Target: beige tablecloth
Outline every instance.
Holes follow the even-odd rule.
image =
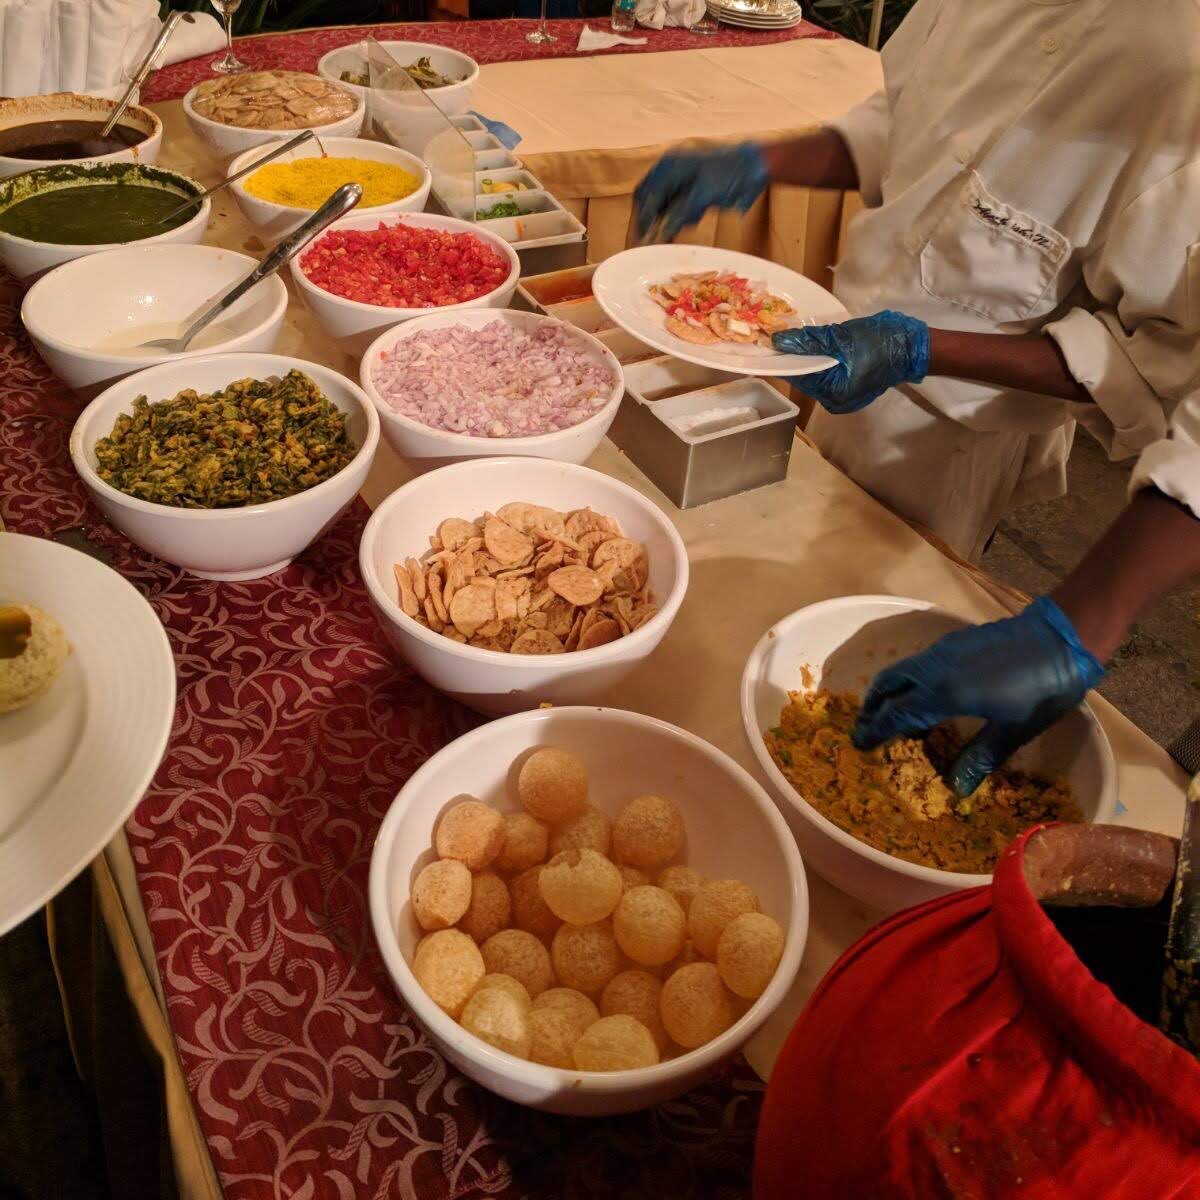
[[[687,141],[709,145],[753,138],[777,139],[807,130],[846,110],[876,90],[882,79],[877,55],[850,41],[814,39],[752,48],[719,48],[682,52],[497,64],[484,67],[474,103],[477,111],[506,122],[523,134],[517,153],[525,163],[588,226],[591,260],[598,261],[625,247],[633,188],[663,151]],[[776,186],[744,217],[711,214],[684,239],[765,255],[827,284],[826,272],[834,260],[842,226],[842,193]]]
[[[757,772],[740,727],[738,684],[744,662],[761,631],[802,604],[844,594],[884,592],[929,599],[971,619],[991,619],[1019,606],[1021,599],[944,553],[850,482],[805,443],[798,440],[786,482],[681,513],[606,440],[588,464],[630,483],[670,513],[688,546],[692,573],[689,595],[657,654],[605,699],[610,703],[663,717],[704,737]],[[761,80],[774,76],[792,99],[807,96],[806,121],[836,110],[815,108],[823,63],[847,102],[874,85],[849,78],[855,57],[873,74],[873,59],[849,43],[805,42],[751,51],[725,50],[566,63],[546,62],[486,68],[481,110],[515,124],[527,137],[522,149],[546,175],[573,162],[585,167],[590,156],[569,149],[568,139],[592,130],[597,150],[612,166],[614,195],[587,194],[586,205],[622,199],[669,134],[668,96],[655,60],[665,61],[685,111],[700,117],[710,77],[726,100],[711,109],[725,137],[780,129],[768,119],[753,127],[753,105],[732,102],[733,61],[761,95],[780,96]],[[92,867],[93,898],[113,946],[93,947],[91,960],[51,929],[66,1008],[82,1061],[97,1060],[84,1035],[103,1036],[90,1015],[119,1001],[119,991],[99,984],[98,955],[115,967],[136,1018],[137,1038],[126,1051],[148,1050],[156,1069],[178,1189],[184,1197],[212,1199],[221,1193],[193,1111],[165,1014],[148,928],[123,833]],[[1114,747],[1127,823],[1177,834],[1185,779],[1167,754],[1098,697],[1092,701]],[[810,874],[812,921],[802,969],[787,1003],[748,1049],[750,1061],[765,1078],[796,1013],[836,956],[878,917]],[[294,296],[278,350],[355,374],[357,364],[324,335]],[[520,75],[548,70],[562,80],[569,65],[578,79],[600,79],[586,95],[591,123],[566,110],[554,120],[532,105],[537,90]],[[178,102],[157,106],[167,126],[162,162],[213,183],[219,175],[187,132]],[[230,200],[220,199],[206,241],[238,249],[260,246]],[[408,476],[383,446],[363,495],[375,504]],[[788,203],[806,199],[777,192],[771,197],[768,229],[805,228],[804,207],[787,214]],[[807,77],[787,74],[787,59],[809,62]],[[657,97],[639,116],[638,95]],[[601,100],[606,94],[615,112],[606,121]],[[619,105],[615,88],[622,79],[629,89]],[[596,173],[590,186],[600,189],[605,175]],[[593,247],[609,246],[603,233]],[[790,245],[799,254],[804,237]]]

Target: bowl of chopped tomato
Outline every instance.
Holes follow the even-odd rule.
[[[291,269],[296,287],[326,333],[359,356],[379,334],[401,322],[434,310],[506,308],[516,288],[521,268],[515,249],[504,239],[469,222],[434,214],[410,213],[402,216],[354,215],[335,223],[310,248],[292,260]]]

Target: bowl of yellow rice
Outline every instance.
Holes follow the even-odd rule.
[[[310,141],[282,155],[230,185],[241,212],[269,239],[278,239],[293,231],[341,185],[348,182],[360,183],[364,193],[358,209],[380,214],[423,211],[432,181],[428,167],[414,155],[395,146],[365,139],[336,137]],[[232,176],[269,152],[270,148],[257,146],[231,161],[227,173]]]

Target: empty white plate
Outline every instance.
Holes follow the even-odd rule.
[[[64,668],[48,692],[20,711],[0,714],[0,935],[8,931],[52,897],[103,849],[141,799],[164,753],[173,718],[175,691],[173,660],[168,640],[154,611],[141,595],[115,571],[87,555],[48,540],[0,532],[0,603],[27,603],[42,609],[61,623],[72,649]]]
[[[706,346],[684,341],[665,329],[666,313],[649,295],[650,285],[669,282],[673,275],[713,270],[736,273],[786,299],[795,311],[790,320],[793,325],[827,324],[845,320],[850,314],[830,292],[798,273],[770,261],[736,251],[695,245],[661,244],[630,249],[606,259],[596,270],[592,281],[595,298],[610,319],[634,337],[673,357],[737,374],[782,377],[813,373],[836,365],[835,360],[822,356],[805,356],[782,353],[771,348],[727,342]]]

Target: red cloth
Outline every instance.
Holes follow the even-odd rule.
[[[267,579],[223,584],[196,579],[140,551],[104,523],[88,502],[70,462],[67,440],[81,405],[47,372],[20,327],[18,290],[0,274],[0,514],[11,531],[40,536],[79,526],[151,603],[166,628],[175,656],[179,702],[164,763],[126,828],[150,927],[168,1012],[195,1109],[227,1200],[596,1200],[607,1197],[725,1200],[745,1193],[762,1086],[741,1058],[700,1089],[649,1112],[594,1122],[550,1117],[504,1102],[460,1076],[434,1049],[397,995],[376,949],[365,902],[369,857],[380,821],[402,783],[433,752],[475,720],[395,663],[371,614],[357,565],[357,543],[367,512],[361,501],[288,569]]]
[[[960,1200],[1175,1200],[1200,1196],[1200,1063],[1126,1008],[1089,973],[1034,899],[1020,867],[1028,833],[1009,848],[997,866],[993,887],[959,893],[899,914],[872,930],[842,957],[813,996],[787,1042],[770,1081],[758,1138],[755,1174],[755,1200],[929,1200],[944,1197]]]
[[[524,39],[538,22],[528,19],[458,22],[415,23],[305,30],[292,33],[238,38],[236,53],[253,67],[315,71],[319,58],[329,51],[372,36],[381,39],[420,41],[461,50],[481,64],[572,57],[585,20],[556,20],[547,22],[557,41],[532,45]],[[839,36],[804,20],[789,30],[761,31],[723,27],[716,35],[700,38],[684,29],[636,30],[634,35],[647,37],[646,45],[614,47],[603,54],[638,53],[721,47],[747,47],[809,38],[832,39]],[[142,100],[148,103],[179,98],[200,81],[213,77],[209,66],[224,50],[166,67],[156,73],[142,91]],[[592,28],[607,28],[607,18],[590,19]]]

